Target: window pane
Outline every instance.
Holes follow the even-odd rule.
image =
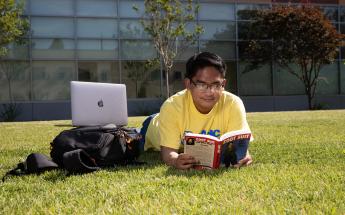
[[[8,50],[8,52],[6,56],[4,56],[4,58],[9,59],[16,59],[27,60],[29,57],[29,40],[25,40],[25,43],[27,44],[21,45],[20,45],[12,43],[7,46]]]
[[[246,21],[240,21],[242,22],[238,22],[238,39],[244,40],[253,39],[249,37],[251,36],[250,35],[252,22]]]
[[[126,83],[127,95],[128,98],[148,98],[159,97],[161,93],[160,92],[160,71],[159,66],[150,67],[146,66],[146,63],[142,61],[122,61],[122,81],[125,85]]]
[[[340,24],[340,32],[341,34],[345,34],[345,24]]]
[[[73,14],[73,1],[71,0],[57,0],[59,1],[53,0],[32,0],[30,1],[31,7],[31,14],[34,15],[53,15],[72,16]]]
[[[118,56],[118,45],[117,41],[109,40],[78,40],[77,46],[78,50],[78,58],[83,59],[116,59]]]
[[[251,16],[250,11],[253,10],[258,10],[269,9],[270,7],[269,5],[263,4],[237,4],[237,19],[240,20],[251,20],[255,19],[255,18]]]
[[[225,88],[225,90],[226,90],[234,94],[237,94],[237,68],[236,61],[228,61],[227,63],[226,61],[227,69],[225,78],[227,81]]]
[[[141,59],[146,60],[151,59],[156,57],[156,51],[152,42],[150,41],[129,40],[128,40],[125,40],[121,41],[121,53],[122,59]]]
[[[341,89],[340,87],[341,94],[345,94],[345,65],[342,63],[340,63],[341,73],[340,75],[341,79],[340,84],[341,82]]]
[[[196,53],[198,52],[197,43],[193,44],[190,44],[186,46],[187,45],[182,46],[178,45],[177,50],[178,50],[177,55],[175,59],[178,60],[187,60]]]
[[[200,38],[203,39],[222,40],[234,40],[236,37],[236,27],[235,22],[201,22],[200,25],[202,25],[204,28],[204,33],[200,35]]]
[[[9,61],[0,61],[0,102],[6,102],[10,101],[11,96],[14,101],[26,101],[30,99],[30,77],[29,62]]]
[[[345,7],[340,7],[340,20],[341,22],[345,22]]]
[[[34,100],[46,101],[49,100],[68,100],[70,97],[70,82],[73,78],[74,69],[75,65],[74,62],[64,62],[58,61],[60,62],[48,61],[35,61],[32,63],[33,95]]]
[[[234,5],[235,4],[229,4],[211,3],[201,3],[200,5],[199,18],[202,20],[235,20]]]
[[[35,58],[48,58],[46,59],[53,58],[74,58],[74,40],[63,39],[57,38],[53,38],[55,39],[33,39],[32,42],[32,57]]]
[[[172,95],[184,89],[185,87],[183,81],[185,76],[186,68],[186,62],[175,62],[171,73],[169,77],[169,84],[170,94]],[[164,76],[163,85],[163,94],[166,95],[166,82],[165,73],[162,75]]]
[[[69,38],[68,37],[72,38],[74,34],[73,31],[73,19],[67,18],[50,18],[46,17],[42,18],[34,18],[34,16],[31,20],[31,27],[33,34],[34,37],[65,37]]]
[[[323,95],[334,95],[338,94],[338,62],[335,62],[335,63],[328,65],[324,65],[321,69],[319,76],[319,80],[316,91],[316,94]]]
[[[320,7],[320,8],[328,19],[332,21],[338,21],[338,8],[336,7]]]
[[[103,38],[117,38],[117,24],[116,20],[112,19],[87,19],[81,18],[83,19],[78,19],[77,24],[77,36],[80,37]]]
[[[276,66],[274,67],[275,77],[275,94],[278,95],[303,95],[305,94],[305,90],[304,85],[299,79],[288,71],[288,69],[279,67],[280,66]],[[295,71],[299,71],[300,70],[298,66],[296,65],[290,65],[290,68]]]
[[[240,82],[239,89],[239,94],[242,95],[246,95],[250,96],[251,95],[255,96],[262,95],[272,95],[271,74],[271,70],[270,65],[265,65],[257,69],[253,70],[247,70],[248,63],[244,62],[240,62],[239,65]]]
[[[120,36],[121,38],[132,39],[136,38],[141,39],[149,38],[149,35],[144,31],[143,27],[139,21],[133,20],[121,20],[120,23]]]
[[[249,42],[245,41],[239,41],[238,44],[238,51],[239,59],[244,60],[249,60],[253,59],[253,56],[247,51],[249,44]],[[257,43],[255,43],[259,46],[260,45],[262,52],[263,52],[267,53],[267,56],[269,56],[271,55],[272,47],[272,43],[269,41],[257,41]],[[260,53],[262,54],[264,53]]]
[[[117,10],[116,1],[112,0],[77,0],[77,16],[88,16],[105,17],[105,16],[109,17],[113,17],[117,16]]]
[[[118,63],[116,62],[105,62],[101,61],[103,62],[79,62],[78,65],[78,80],[81,81],[99,82],[108,83],[118,83],[120,82],[119,75]]]
[[[234,42],[230,42],[212,41],[201,41],[200,44],[201,51],[206,51],[215,53],[222,57],[224,59],[235,59],[236,55],[236,51],[235,44]]]
[[[144,13],[143,13],[145,9],[144,5],[144,1],[120,1],[119,12],[120,16],[123,17],[142,17]],[[138,12],[134,10],[133,9],[134,4],[139,10]]]

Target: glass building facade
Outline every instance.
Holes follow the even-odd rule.
[[[143,10],[143,1],[112,0],[26,0],[24,16],[30,20],[30,32],[27,38],[27,45],[23,46],[9,45],[10,51],[0,67],[0,103],[8,103],[11,99],[24,106],[22,120],[70,118],[70,93],[69,82],[73,80],[99,82],[124,83],[127,87],[128,106],[130,114],[143,114],[148,111],[146,107],[139,105],[145,103],[150,107],[150,102],[158,108],[165,95],[165,78],[161,67],[151,68],[143,67],[146,60],[157,56],[153,43],[139,22],[142,15],[132,9],[133,4]],[[269,1],[199,1],[200,9],[195,22],[203,26],[205,31],[199,38],[196,44],[187,48],[177,58],[170,79],[171,92],[175,93],[182,89],[186,60],[194,53],[207,50],[218,54],[226,61],[228,68],[226,89],[240,96],[246,104],[248,110],[258,111],[303,109],[307,107],[303,86],[300,81],[282,68],[269,64],[253,72],[243,72],[246,65],[242,59],[242,47],[246,42],[245,29],[252,20],[240,12],[244,10],[269,8],[278,3]],[[336,62],[330,65],[324,66],[320,74],[321,80],[316,93],[321,100],[330,103],[329,108],[345,108],[345,66],[343,62],[345,57],[345,48],[341,48]],[[336,1],[315,1],[341,33],[345,33],[345,5]]]

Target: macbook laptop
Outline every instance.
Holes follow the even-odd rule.
[[[71,100],[72,122],[73,126],[94,126],[101,125],[114,124],[118,126],[127,125],[128,121],[127,107],[126,90],[126,86],[123,84],[95,83],[91,82],[87,82],[71,81]]]

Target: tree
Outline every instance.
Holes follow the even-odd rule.
[[[149,0],[145,0],[144,3],[145,9],[143,18],[141,22],[145,30],[152,38],[155,48],[159,54],[160,57],[163,62],[165,72],[166,82],[167,97],[170,97],[169,84],[169,75],[171,72],[173,66],[174,60],[180,51],[181,51],[190,44],[194,44],[199,36],[202,32],[202,27],[196,24],[193,31],[188,31],[186,25],[193,21],[197,13],[199,6],[194,4],[192,0],[183,1],[181,0],[159,0],[155,1]],[[139,11],[138,7],[132,7],[137,11]]]
[[[19,115],[20,111],[14,101],[12,93],[11,82],[14,76],[14,72],[23,67],[22,63],[11,61],[4,61],[3,58],[7,55],[8,51],[8,44],[20,45],[24,45],[25,41],[24,37],[28,31],[29,27],[28,21],[21,17],[23,10],[23,4],[19,4],[14,0],[0,0],[0,71],[7,81],[8,83],[8,88],[10,103],[8,104],[3,104],[3,110],[0,114],[1,118],[6,121],[13,121]]]
[[[259,10],[250,12],[257,19],[251,25],[247,34],[249,42],[244,49],[244,56],[250,63],[248,70],[258,67],[268,62],[272,62],[283,68],[303,82],[308,101],[309,109],[313,109],[315,92],[319,79],[320,70],[323,65],[332,63],[335,59],[338,52],[338,48],[342,43],[343,35],[338,33],[332,24],[323,14],[318,8],[307,5],[297,7],[287,6],[279,6],[275,7],[270,10]],[[296,70],[290,66],[294,64],[298,66]]]
[[[28,20],[21,18],[22,13],[23,9],[23,5],[17,4],[15,0],[0,0],[0,58],[6,55],[8,50],[7,46],[11,43],[23,43],[22,37],[27,33],[28,29]]]

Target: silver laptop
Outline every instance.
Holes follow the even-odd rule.
[[[126,90],[126,86],[123,84],[95,83],[91,82],[87,82],[71,81],[71,100],[72,122],[73,126],[89,126],[113,124],[119,126],[123,125],[127,125],[128,121],[127,107]]]

